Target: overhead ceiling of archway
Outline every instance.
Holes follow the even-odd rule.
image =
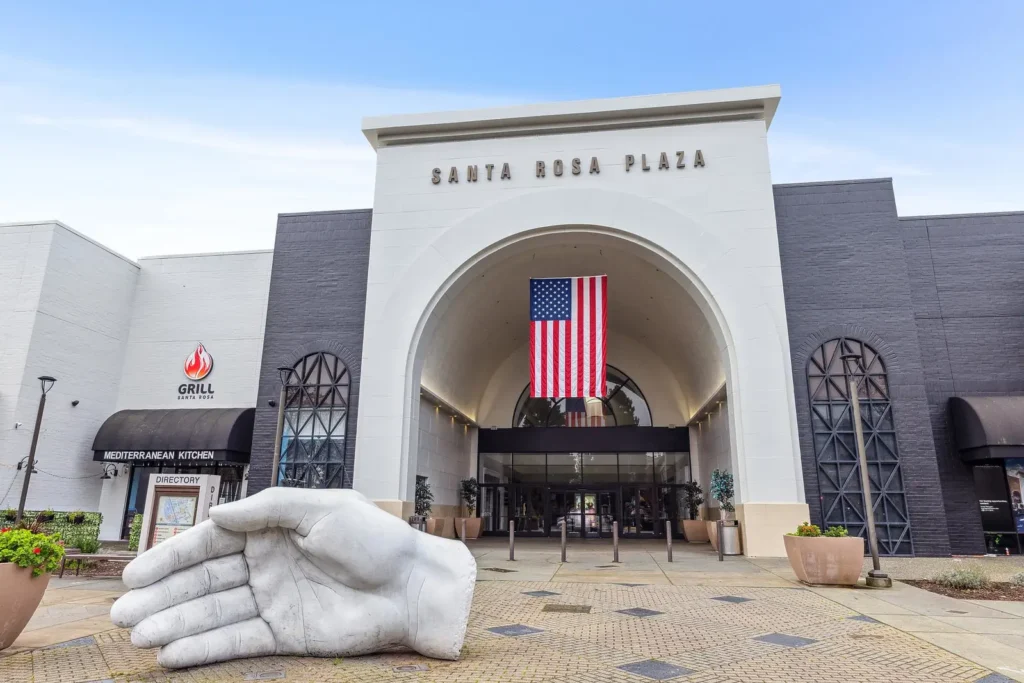
[[[589,235],[572,243],[538,237],[492,255],[483,265],[467,274],[434,329],[433,337],[420,340],[425,347],[422,384],[471,416],[475,415],[487,384],[501,362],[529,340],[529,277],[562,277],[608,274],[608,328],[634,339],[660,357],[675,375],[685,397],[688,413],[694,411],[724,382],[724,371],[714,333],[696,301],[669,275],[631,251],[635,246],[613,237]]]

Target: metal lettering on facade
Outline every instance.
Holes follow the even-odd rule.
[[[639,155],[639,160],[635,154],[626,154],[623,161],[624,171],[628,173],[634,171],[649,172],[656,166],[656,171],[671,171],[675,169],[687,169],[689,158],[685,150],[676,150],[670,153],[664,151],[649,155],[645,153]],[[549,178],[548,169],[552,170],[551,177],[563,177],[566,163],[561,157],[549,161],[536,159],[533,169],[535,178]],[[466,182],[475,183],[479,180],[479,164],[469,164],[464,175]],[[706,164],[702,150],[697,149],[693,155],[689,168],[704,168]],[[568,162],[573,176],[578,176],[582,174],[585,162],[579,158],[574,158]],[[460,172],[458,166],[450,166],[447,172],[447,183],[458,184],[460,180]],[[588,167],[590,176],[600,174],[601,166],[597,156],[591,156]],[[431,184],[438,185],[442,183],[444,173],[441,167],[436,167],[431,170]],[[504,162],[501,166],[500,181],[512,180],[511,164]],[[494,181],[495,163],[482,164],[485,170],[484,179],[489,182]],[[674,156],[674,162],[669,161]]]

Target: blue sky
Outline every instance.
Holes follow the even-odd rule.
[[[769,135],[774,182],[892,176],[901,215],[1024,209],[1024,136],[1019,119],[1024,107],[1024,2],[1005,2],[582,3],[192,3],[0,3],[0,222],[54,217],[127,255],[271,247],[277,212],[372,206],[373,156],[358,127],[366,115],[779,83],[784,97]]]

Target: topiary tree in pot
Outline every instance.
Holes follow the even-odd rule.
[[[703,489],[698,483],[691,481],[681,485],[684,505],[689,518],[682,521],[684,536],[689,543],[707,543],[709,538],[706,524],[699,519],[701,507],[704,502]]]
[[[477,504],[479,486],[475,477],[460,481],[460,496],[467,512],[467,517],[455,519],[456,531],[461,537],[463,520],[465,520],[466,532],[464,540],[479,538],[482,528],[482,519],[475,515]]]

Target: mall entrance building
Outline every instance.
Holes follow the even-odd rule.
[[[425,477],[434,495],[433,516],[460,517],[463,480],[476,477],[484,533],[547,536],[565,526],[574,539],[602,538],[616,521],[624,538],[678,535],[688,514],[681,486],[696,481],[707,494],[714,469],[732,473],[744,552],[757,556],[782,556],[784,534],[806,520],[863,534],[865,523],[847,379],[857,380],[881,552],[892,556],[1020,552],[1024,531],[1024,350],[1024,286],[1016,256],[1024,250],[1024,213],[900,217],[890,178],[773,185],[767,140],[782,95],[777,85],[737,89],[366,119],[362,130],[377,156],[374,208],[279,215],[274,252],[165,257],[129,262],[57,223],[0,225],[0,273],[17,273],[8,319],[16,321],[3,343],[12,382],[0,387],[3,451],[0,490],[11,486],[28,434],[36,406],[35,376],[56,376],[29,505],[104,510],[107,537],[120,537],[130,519],[133,483],[158,467],[232,467],[225,501],[272,486],[354,487],[403,520],[413,514],[417,477]],[[530,278],[607,275],[606,385],[600,395],[573,399],[530,398]],[[709,499],[698,512],[705,520],[720,517],[719,505]],[[251,441],[229,431],[250,420]]]

